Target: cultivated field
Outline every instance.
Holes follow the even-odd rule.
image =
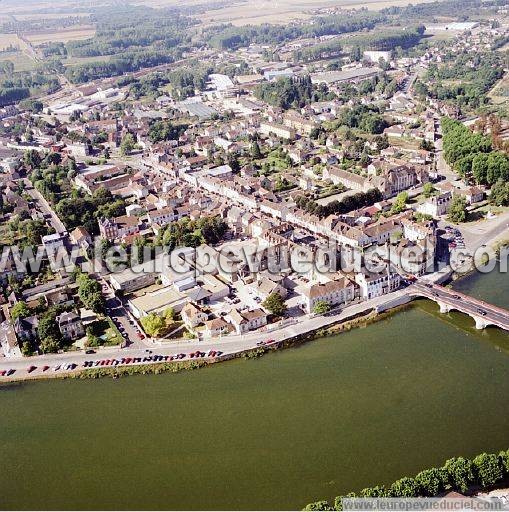
[[[0,34],[0,51],[2,51],[10,47],[10,46],[19,47],[19,40],[17,35],[15,34]],[[1,61],[1,57],[0,55],[0,59]]]
[[[73,40],[80,40],[92,37],[95,33],[95,27],[91,25],[81,25],[83,26],[72,27],[59,31],[54,31],[31,33],[24,34],[24,37],[31,43],[36,46],[51,42],[65,42]]]
[[[0,54],[0,61],[10,60],[14,65],[14,72],[23,71],[30,71],[34,70],[37,66],[37,62],[31,58],[25,53],[21,51],[17,51],[13,52],[7,52]]]
[[[219,9],[211,9],[196,17],[206,25],[228,22],[238,26],[251,24],[255,25],[264,23],[277,24],[284,24],[290,21],[310,18],[312,10],[320,8],[333,7],[358,8],[365,7],[371,10],[378,10],[390,6],[403,6],[412,3],[420,3],[434,1],[432,0],[375,0],[278,0],[273,1],[263,0],[247,0],[232,2]],[[172,6],[181,4],[180,0],[137,0],[136,3],[154,7]],[[186,6],[206,5],[206,0],[192,0],[186,3]]]
[[[43,19],[47,20],[52,19],[63,19],[71,17],[77,17],[81,18],[88,17],[89,13],[84,12],[80,13],[73,13],[72,14],[68,13],[48,13],[26,14],[16,14],[15,18],[19,21],[23,21],[25,20],[30,21]]]
[[[506,74],[493,88],[488,95],[492,99],[493,103],[497,105],[508,104],[509,100],[509,74]]]

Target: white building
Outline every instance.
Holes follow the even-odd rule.
[[[383,272],[374,274],[370,273],[366,271],[355,274],[355,280],[360,288],[360,294],[363,299],[367,300],[387,294],[398,289],[400,285],[400,274],[389,272],[386,268]]]
[[[303,308],[307,313],[311,313],[316,304],[321,301],[327,302],[331,306],[336,306],[340,304],[345,304],[353,300],[355,296],[356,287],[355,283],[344,277],[325,283],[319,283],[311,285],[305,288],[303,292]]]
[[[430,215],[433,217],[439,217],[446,214],[448,210],[452,200],[452,192],[446,192],[439,195],[433,196],[429,198],[424,202],[417,206],[417,211],[423,214]]]

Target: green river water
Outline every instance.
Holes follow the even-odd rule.
[[[234,361],[193,372],[115,379],[52,381],[0,386],[0,509],[299,509],[309,502],[393,480],[443,462],[448,457],[509,448],[509,335],[493,327],[478,333],[469,318],[460,314],[440,315],[435,304],[425,301],[372,325],[251,360]],[[493,274],[461,280],[454,287],[509,308],[508,275]]]

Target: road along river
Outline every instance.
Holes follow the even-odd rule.
[[[455,455],[470,455],[509,447],[509,335],[498,329],[475,330],[472,319],[458,313],[441,315],[433,302],[419,301],[413,307],[374,324],[252,360],[237,360],[192,372],[98,380],[58,380],[0,385],[0,450],[2,460],[0,505],[5,509],[299,509],[308,502],[410,475]],[[457,283],[458,289],[505,307],[509,306],[508,275],[491,274]]]

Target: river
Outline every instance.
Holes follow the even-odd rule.
[[[372,325],[251,360],[239,360],[192,372],[115,379],[50,381],[0,386],[0,509],[300,509],[308,502],[391,481],[444,461],[450,457],[509,448],[509,335],[493,327],[482,332],[475,331],[472,320],[458,313],[440,315],[435,304],[420,300],[415,306]],[[454,287],[509,308],[508,275],[491,274],[463,279]]]

